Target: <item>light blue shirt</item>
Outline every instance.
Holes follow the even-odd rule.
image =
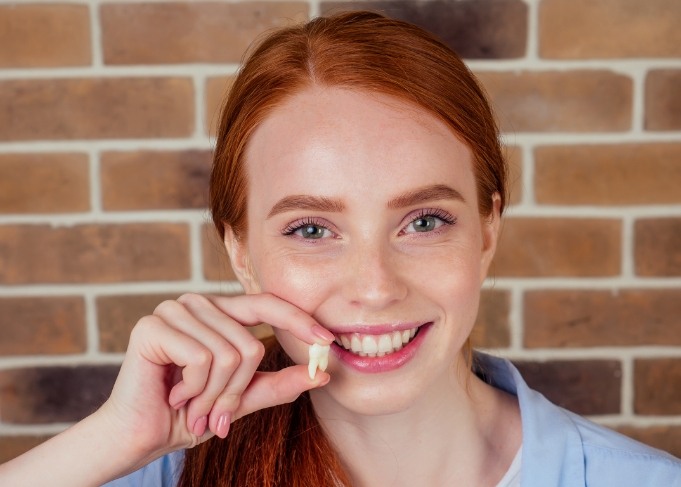
[[[654,449],[589,421],[551,403],[541,394],[529,388],[518,371],[509,361],[477,353],[476,358],[487,380],[493,385],[518,397],[522,421],[523,449],[521,471],[521,487],[681,487],[681,460],[659,450]],[[140,470],[106,485],[110,487],[175,487],[181,473],[183,454],[181,450],[153,462]]]

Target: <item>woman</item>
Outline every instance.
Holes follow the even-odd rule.
[[[252,53],[235,82],[223,111],[211,182],[212,215],[246,295],[232,298],[189,295],[164,303],[137,324],[112,395],[100,410],[69,430],[0,469],[0,480],[18,485],[95,485],[129,474],[111,485],[356,486],[449,485],[482,486],[681,485],[680,461],[598,427],[551,404],[529,389],[509,362],[472,353],[468,339],[476,317],[481,286],[495,251],[506,195],[506,170],[490,108],[472,75],[454,53],[416,27],[368,13],[348,13],[273,33]],[[327,370],[308,375],[308,349],[314,344],[332,346]],[[265,348],[242,327],[265,322],[273,326],[277,338]]]

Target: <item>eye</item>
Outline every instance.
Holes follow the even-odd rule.
[[[456,219],[447,213],[441,210],[421,210],[410,222],[403,231],[403,233],[418,233],[431,232],[445,225],[451,225],[455,223]]]
[[[294,222],[285,228],[282,233],[285,235],[295,235],[304,239],[313,240],[332,237],[333,233],[327,227],[311,219]]]

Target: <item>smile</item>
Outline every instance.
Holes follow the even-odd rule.
[[[362,357],[381,357],[399,351],[415,337],[418,330],[418,326],[413,328],[376,335],[363,333],[345,333],[336,335],[336,343],[340,346],[349,351]]]

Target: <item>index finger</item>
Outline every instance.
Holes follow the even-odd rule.
[[[335,336],[316,322],[309,314],[292,304],[280,298],[268,293],[233,296],[206,296],[218,309],[243,325],[250,326],[266,323],[276,328],[288,331],[297,338],[311,345],[315,343],[328,344],[335,340]]]

